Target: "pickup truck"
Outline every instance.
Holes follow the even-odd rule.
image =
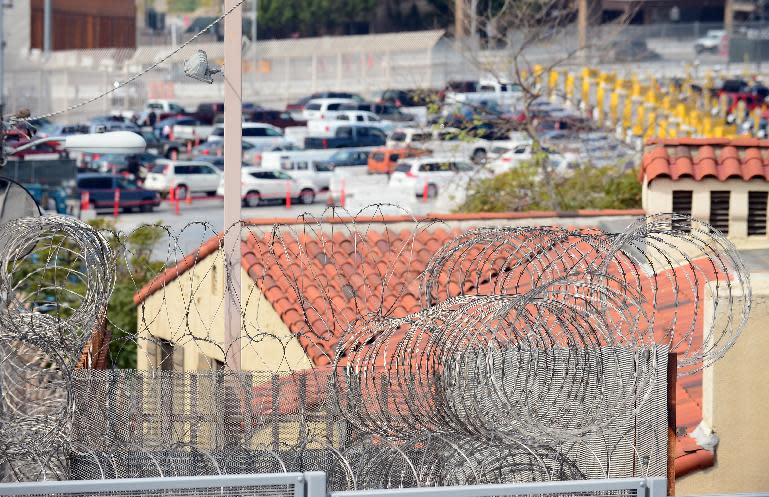
[[[304,139],[304,149],[327,149],[338,148],[384,146],[386,139],[386,134],[376,127],[365,125],[358,125],[352,123],[342,126],[338,126],[332,136],[309,136]]]
[[[215,121],[213,125],[202,124],[199,120],[194,119],[189,122],[185,120],[173,126],[173,139],[184,142],[206,141],[213,131],[216,125],[222,123],[224,119],[220,116],[214,119]]]

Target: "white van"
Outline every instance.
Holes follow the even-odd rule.
[[[278,145],[287,145],[289,142],[285,138],[279,128],[268,124],[260,123],[242,123],[242,140],[261,148],[265,148]],[[223,141],[224,137],[224,123],[215,125],[213,130],[209,136],[207,141],[212,142]]]
[[[356,101],[352,99],[334,98],[320,98],[308,101],[303,110],[303,119],[307,121],[330,119],[341,111],[342,105],[356,103]]]
[[[333,170],[326,162],[339,149],[322,149],[318,150],[275,152],[263,152],[261,168],[265,169],[286,171],[298,180],[313,182],[317,190],[323,190],[328,189]]]
[[[523,97],[523,91],[519,84],[507,81],[502,81],[491,78],[479,80],[477,87],[477,91],[471,92],[456,92],[450,91],[446,93],[445,102],[449,104],[455,103],[457,104],[487,102],[495,102],[500,105],[509,106],[519,103]]]

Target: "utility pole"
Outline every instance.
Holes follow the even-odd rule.
[[[457,41],[461,40],[464,36],[465,32],[465,23],[464,19],[465,9],[464,0],[455,0],[454,3],[455,24],[454,29],[454,36]]]
[[[256,43],[257,39],[258,29],[257,31],[258,9],[258,0],[252,0],[252,15],[253,19],[251,32],[252,36],[251,39],[252,43]]]
[[[5,127],[4,118],[5,110],[4,77],[4,53],[5,49],[4,28],[4,11],[5,7],[4,0],[0,0],[0,168],[4,167],[6,162],[5,151]]]
[[[45,0],[44,5],[44,29],[43,50],[46,55],[49,55],[51,51],[52,37],[52,0]]]
[[[224,176],[224,259],[225,271],[224,342],[226,367],[232,371],[241,371],[241,226],[240,222],[241,214],[242,104],[242,3],[224,18],[224,157],[225,161]],[[224,0],[224,12],[228,12],[237,4],[239,0]]]

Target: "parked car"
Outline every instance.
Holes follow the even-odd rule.
[[[705,36],[697,39],[694,45],[694,49],[697,54],[704,53],[704,52],[717,53],[720,49],[726,35],[726,30],[708,30]]]
[[[225,170],[224,169],[224,156],[212,156],[214,157],[206,156],[195,156],[190,160],[197,161],[201,161],[206,162],[212,165],[221,171]]]
[[[340,111],[342,105],[356,103],[354,99],[335,98],[312,99],[304,106],[303,117],[305,121],[330,119]]]
[[[325,92],[317,92],[302,98],[297,101],[286,106],[286,110],[290,113],[301,113],[307,103],[311,100],[323,98],[339,98],[353,100],[361,102],[365,100],[359,95],[354,93],[344,92],[329,91]]]
[[[375,127],[381,130],[386,134],[395,129],[395,124],[391,122],[381,120],[376,114],[367,111],[345,110],[334,114],[330,118],[323,120],[314,120],[308,121],[307,126],[309,135],[314,136],[333,136],[339,126],[342,126],[348,123],[360,123]]]
[[[285,155],[280,157],[279,169],[288,173],[295,180],[301,181],[305,184],[312,184],[316,191],[325,190],[329,188],[331,177],[333,173],[333,168],[321,160],[314,160],[308,157],[293,157]],[[263,169],[270,169],[275,170],[275,162],[271,160],[268,164],[264,164]]]
[[[207,162],[201,161],[175,161],[160,159],[145,179],[144,185],[147,189],[159,192],[164,195],[169,193],[172,188],[176,188],[176,193],[179,198],[184,198],[189,193],[204,193],[208,195],[215,194],[222,176],[222,172]]]
[[[243,141],[248,142],[256,146],[264,147],[278,145],[288,145],[289,143],[284,137],[280,128],[268,124],[258,123],[242,123],[242,137]],[[208,138],[208,141],[217,142],[223,141],[224,135],[224,124],[217,124]]]
[[[187,126],[197,126],[201,123],[192,117],[181,115],[176,115],[160,120],[158,120],[153,128],[156,135],[162,139],[173,139],[173,128],[178,125]]]
[[[396,148],[381,147],[373,150],[369,155],[367,166],[368,172],[374,174],[389,174],[393,172],[401,159],[419,157],[430,153],[423,149],[407,147],[402,149]]]
[[[222,118],[224,110],[224,102],[214,102],[212,103],[200,103],[192,114],[192,116],[204,125],[213,126],[218,118]]]
[[[407,127],[409,128],[397,128],[388,138],[386,144],[387,147],[393,149],[400,149],[419,146],[423,143],[430,141],[433,137],[433,129]]]
[[[255,122],[269,124],[282,129],[289,127],[305,126],[308,123],[304,120],[294,119],[291,113],[286,111],[272,110],[259,107],[246,111],[243,112],[245,120],[249,122]]]
[[[59,147],[57,143],[53,142],[46,142],[42,141],[29,148],[21,151],[13,152],[12,156],[22,160],[26,159],[43,160],[54,160],[68,157],[67,156],[67,152]],[[20,147],[39,140],[21,139],[12,143],[14,147]]]
[[[305,180],[299,180],[280,170],[269,170],[253,167],[243,167],[241,172],[242,198],[243,205],[247,207],[255,207],[266,200],[285,200],[287,193],[293,199],[297,200],[304,204],[310,204],[314,202],[316,193],[313,184]],[[224,195],[224,181],[222,177],[217,190],[218,195]]]
[[[329,159],[322,162],[333,169],[338,168],[360,166],[367,166],[370,153],[370,150],[340,150],[332,155]]]
[[[205,123],[196,119],[183,119],[173,124],[170,136],[172,136],[174,140],[185,142],[197,142],[206,140],[213,131],[215,124],[205,124]],[[220,124],[221,121],[216,123],[216,124]]]
[[[89,121],[89,133],[99,133],[115,131],[139,131],[140,129],[136,124],[130,121],[126,121],[121,118],[114,116],[102,117],[94,118]]]
[[[325,137],[309,136],[305,138],[304,145],[304,149],[319,149],[340,148],[363,147],[380,146],[385,144],[386,140],[386,136],[384,132],[378,128],[367,125],[360,125],[357,123],[350,123],[336,127],[334,134],[330,137]]]
[[[185,114],[186,112],[184,108],[175,101],[164,99],[153,99],[147,101],[145,105],[145,111],[153,111],[158,115],[166,113],[175,114]]]
[[[119,210],[126,211],[137,209],[142,212],[150,212],[161,204],[161,199],[158,193],[141,187],[134,182],[118,175],[92,173],[78,174],[77,181],[77,187],[80,192],[88,192],[90,205],[95,210],[114,209],[115,197],[116,190],[120,189]]]
[[[182,150],[185,150],[185,144],[178,141],[162,140],[152,131],[147,130],[135,131],[144,138],[147,145],[145,149],[147,153],[168,158],[172,158],[174,155],[178,155]]]
[[[440,189],[447,186],[450,182],[461,180],[466,181],[474,175],[475,170],[468,162],[448,157],[432,157],[413,158],[399,163],[390,177],[389,184],[398,187],[413,188],[415,195],[420,196],[427,194],[428,198],[436,198]]]
[[[475,82],[460,82],[454,85],[450,82],[444,94],[444,99],[446,103],[452,104],[478,104],[482,102],[493,102],[500,105],[513,105],[519,103],[523,96],[522,89],[519,84],[507,81],[501,81],[492,78],[488,78]]]
[[[396,107],[413,107],[426,106],[438,100],[438,91],[431,89],[389,89],[383,91],[379,99],[379,103],[383,103],[390,104]]]
[[[607,52],[607,60],[619,63],[653,61],[662,59],[660,54],[650,49],[644,39],[633,39],[631,40],[618,40]]]
[[[532,144],[530,140],[519,144],[513,148],[501,154],[489,163],[489,169],[496,175],[506,172],[516,167],[525,161],[530,161],[534,157],[532,149]],[[541,151],[553,157],[561,156],[554,150],[543,146]]]
[[[142,153],[126,155],[127,154],[105,154],[101,155],[91,163],[91,168],[104,173],[118,174],[127,170],[129,164],[129,160],[134,159],[138,162],[139,166],[145,169],[145,171],[149,171],[153,169],[157,160],[161,157],[147,152]]]
[[[374,103],[362,102],[364,103],[346,104],[342,105],[340,109],[343,110],[355,110],[372,112],[377,115],[380,119],[395,122],[406,123],[415,121],[417,119],[415,115],[405,112],[404,112],[394,105],[385,103]]]

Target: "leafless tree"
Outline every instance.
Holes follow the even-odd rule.
[[[588,36],[584,31],[591,20],[596,20],[595,11],[589,12],[592,3],[588,0],[455,0],[454,5],[456,20],[455,32],[456,47],[470,67],[478,73],[501,82],[517,84],[522,91],[522,98],[516,111],[519,115],[519,120],[507,123],[530,136],[534,150],[542,150],[538,116],[532,107],[534,103],[551,93],[548,83],[549,72],[594,62],[596,54],[611,57],[611,48],[617,45],[622,30],[634,13],[631,8],[613,21],[599,26],[592,26]],[[553,193],[553,173],[544,155],[538,153],[544,181],[549,191]],[[593,125],[589,120],[581,119],[571,123],[571,128]],[[554,210],[559,208],[555,195],[551,195]]]

